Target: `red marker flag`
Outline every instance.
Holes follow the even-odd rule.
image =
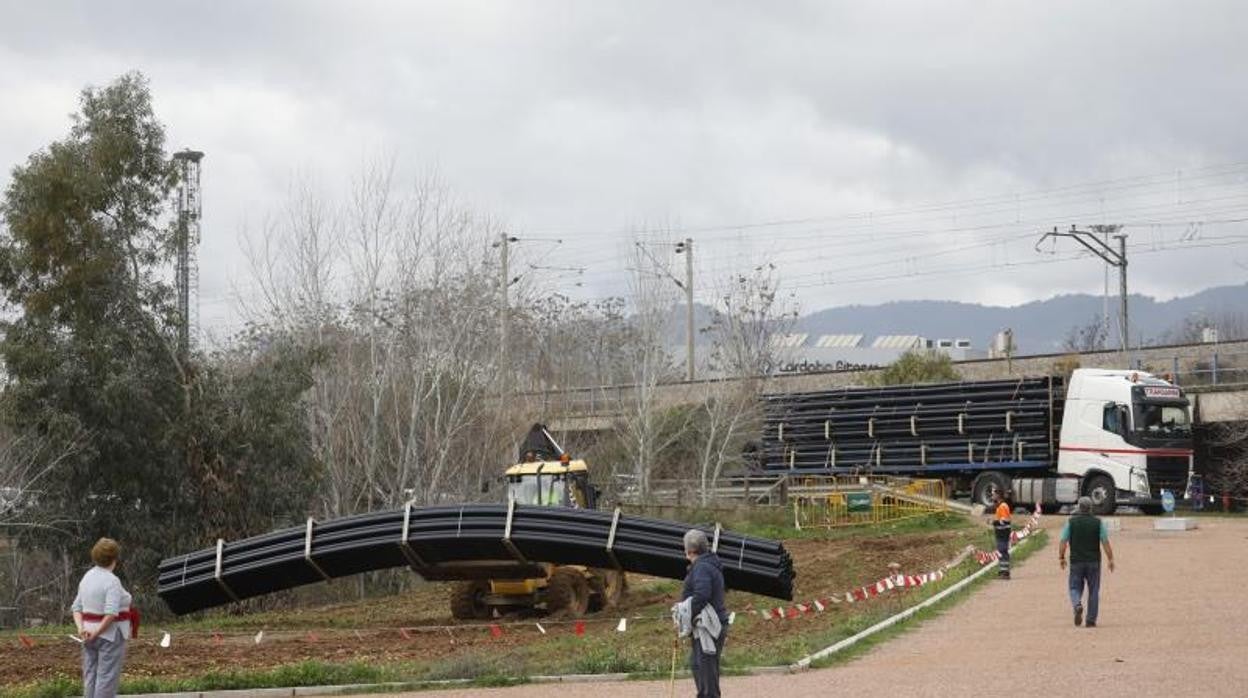
[[[33,639],[23,634],[19,634],[18,637],[19,641],[28,649],[32,648],[36,645]]]
[[[574,631],[577,636],[583,636],[585,633],[585,622],[582,620],[576,620],[574,627]]]
[[[490,633],[493,638],[501,638],[503,634],[503,631],[500,625],[496,624],[491,624],[489,630],[490,628]]]
[[[789,619],[793,619],[797,618],[799,614],[798,610],[794,607],[787,608],[786,617]]]

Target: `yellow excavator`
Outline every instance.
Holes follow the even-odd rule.
[[[457,619],[483,619],[507,612],[542,610],[551,615],[578,616],[617,605],[626,589],[626,577],[622,571],[573,565],[554,565],[547,562],[515,567],[517,578],[507,578],[505,568],[494,568],[491,578],[462,581],[457,584],[451,598],[451,615]],[[593,509],[597,507],[598,491],[590,482],[588,467],[584,460],[571,458],[557,443],[543,424],[534,424],[520,447],[519,462],[505,470],[508,498],[520,505],[567,507]]]

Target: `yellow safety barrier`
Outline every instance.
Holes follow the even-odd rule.
[[[826,477],[801,479],[792,485],[789,492],[794,508],[794,524],[797,529],[847,526],[884,523],[917,517],[948,510],[945,483],[935,479],[906,479],[863,476],[859,477]]]

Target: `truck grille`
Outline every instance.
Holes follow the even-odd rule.
[[[1176,497],[1182,497],[1186,487],[1189,461],[1187,456],[1151,456],[1147,456],[1146,463],[1150,492],[1153,497],[1160,497],[1161,489],[1167,489],[1174,493]]]

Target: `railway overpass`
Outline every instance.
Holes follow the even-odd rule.
[[[1102,351],[1077,354],[1062,353],[1025,356],[1008,359],[980,359],[955,362],[955,369],[965,380],[985,380],[1059,373],[1070,370],[1076,360],[1081,367],[1106,368],[1136,368],[1158,374],[1170,374],[1193,398],[1198,422],[1222,422],[1248,420],[1248,341],[1155,346],[1132,350],[1126,359],[1120,351]],[[775,375],[744,379],[714,379],[666,383],[653,386],[622,385],[564,389],[525,393],[517,396],[531,415],[540,415],[555,431],[598,431],[608,429],[648,392],[651,406],[660,409],[689,405],[738,389],[744,380],[753,381],[761,393],[805,392],[864,384],[873,370],[857,371],[833,371]]]

